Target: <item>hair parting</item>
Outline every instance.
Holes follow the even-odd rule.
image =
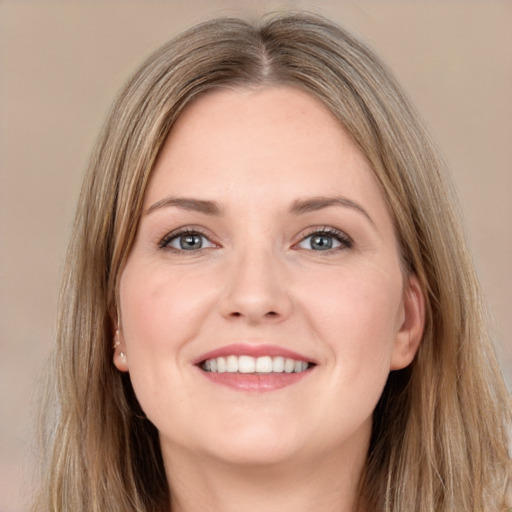
[[[371,165],[392,214],[406,273],[416,274],[425,297],[426,321],[422,344],[411,366],[391,373],[375,413],[368,461],[360,483],[361,504],[367,510],[386,512],[506,511],[505,490],[511,469],[507,445],[511,417],[509,396],[496,358],[484,303],[461,226],[459,207],[446,166],[415,111],[397,83],[374,53],[344,30],[319,16],[299,12],[266,17],[259,25],[232,18],[215,19],[192,28],[155,52],[126,84],[113,105],[90,160],[81,193],[62,281],[56,344],[47,372],[43,413],[41,485],[34,510],[86,512],[169,512],[170,497],[156,429],[141,410],[128,376],[112,366],[112,336],[121,325],[117,298],[120,275],[136,234],[147,184],[161,147],[178,116],[196,98],[218,88],[253,88],[285,85],[299,88],[318,98],[345,127]]]

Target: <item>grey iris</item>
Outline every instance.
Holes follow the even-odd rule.
[[[200,249],[202,246],[202,237],[197,234],[188,234],[180,237],[180,245],[181,249],[185,250],[189,250]]]
[[[320,235],[316,235],[312,236],[311,241],[311,248],[315,250],[326,250],[331,249],[333,244],[332,237],[324,235],[318,234]]]

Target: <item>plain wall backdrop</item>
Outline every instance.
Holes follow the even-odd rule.
[[[30,492],[35,415],[40,371],[52,343],[59,278],[84,168],[91,148],[111,102],[121,84],[152,50],[192,24],[219,15],[253,16],[261,12],[292,7],[307,8],[335,20],[362,37],[390,65],[426,121],[449,162],[461,196],[478,271],[496,321],[497,336],[508,381],[512,382],[512,4],[508,1],[471,0],[405,1],[290,1],[286,4],[272,1],[172,0],[148,1],[54,1],[0,0],[0,407],[0,512],[23,512]]]

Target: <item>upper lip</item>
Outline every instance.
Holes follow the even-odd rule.
[[[232,344],[229,344],[210,351],[199,356],[192,361],[193,364],[197,365],[207,360],[219,357],[225,357],[231,355],[239,356],[244,355],[251,356],[256,358],[266,356],[275,357],[279,356],[305,362],[314,363],[312,359],[297,352],[276,345],[257,343],[259,344],[245,343],[236,343]]]

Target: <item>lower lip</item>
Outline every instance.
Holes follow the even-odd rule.
[[[206,372],[200,369],[201,373],[212,382],[216,384],[225,386],[239,391],[260,392],[265,392],[277,390],[297,383],[306,377],[311,373],[311,369],[306,370],[298,373],[279,373],[257,374],[229,373],[231,372],[220,373],[212,372]]]

